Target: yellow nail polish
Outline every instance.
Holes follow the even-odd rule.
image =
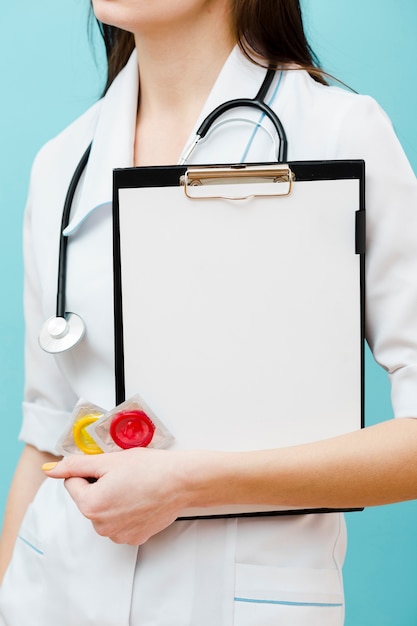
[[[57,462],[50,462],[42,465],[42,470],[45,471],[49,471],[53,469],[57,464]]]

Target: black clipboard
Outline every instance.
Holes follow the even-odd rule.
[[[173,166],[118,169],[114,171],[113,225],[114,229],[114,296],[116,404],[138,392],[176,438],[175,447],[214,448],[228,450],[257,449],[294,445],[338,435],[364,427],[365,163],[359,160],[343,160],[220,166]],[[326,511],[330,510],[243,505],[184,511],[182,518],[269,515]]]

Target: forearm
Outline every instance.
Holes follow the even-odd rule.
[[[41,452],[31,446],[26,446],[23,451],[18,464],[16,470],[11,486],[5,512],[2,535],[0,541],[0,582],[2,578],[9,562],[20,525],[27,508],[45,478],[45,476],[41,469],[42,464],[49,461],[58,460],[52,455],[46,452]]]
[[[229,454],[220,453],[207,463],[203,454],[194,471],[185,478],[187,484],[189,506],[203,506],[233,503],[260,503],[299,507],[340,508],[378,505],[417,498],[417,419],[400,419],[388,421],[363,430],[317,443],[275,450]]]
[[[185,509],[236,504],[270,504],[282,507],[323,508],[355,508],[417,498],[417,419],[398,419],[333,439],[289,448],[248,452],[223,452],[195,450],[166,450],[134,448],[120,452],[98,455],[71,455],[56,465],[44,468],[48,475],[57,479],[66,479],[66,487],[83,515],[89,519],[98,533],[120,543],[139,545],[171,524]],[[84,479],[95,478],[93,482]]]

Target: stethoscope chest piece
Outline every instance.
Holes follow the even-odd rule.
[[[85,334],[85,327],[83,322],[79,316],[73,313],[66,313],[64,317],[55,316],[48,319],[42,327],[39,337],[39,343],[41,348],[48,353],[59,353],[71,349],[79,343]]]

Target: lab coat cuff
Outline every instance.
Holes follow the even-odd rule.
[[[417,365],[403,366],[391,373],[390,378],[392,386],[391,395],[393,409],[395,417],[417,417]]]
[[[56,445],[70,418],[72,413],[53,409],[38,404],[23,402],[23,420],[21,429],[19,435],[19,441],[29,444],[42,451],[45,451],[57,455]]]

